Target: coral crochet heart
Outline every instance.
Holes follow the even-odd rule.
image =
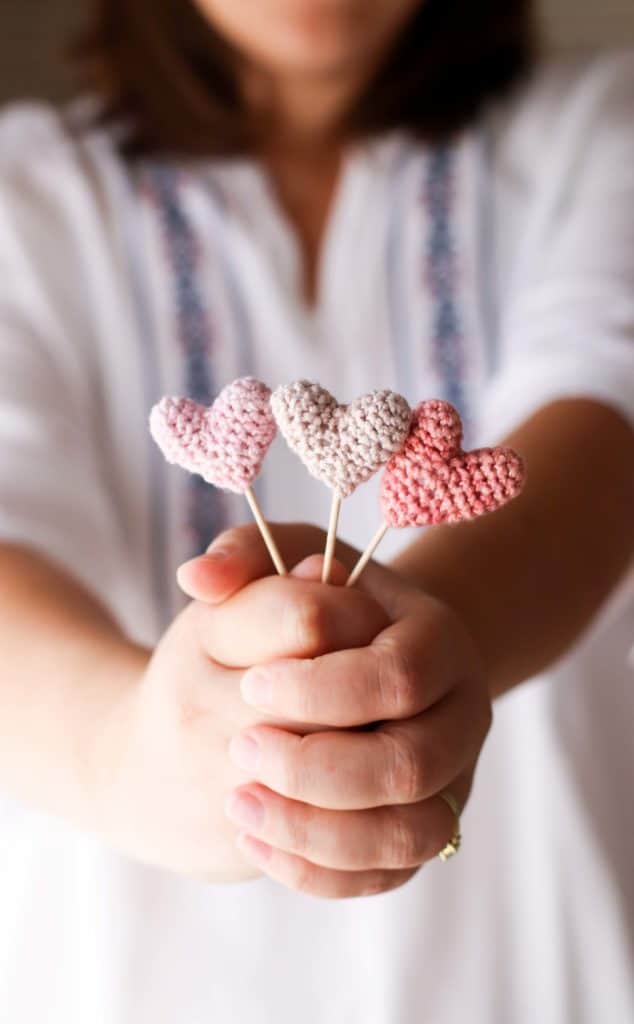
[[[253,377],[245,377],[235,381],[224,388],[210,407],[203,406],[187,398],[164,397],[150,412],[150,431],[168,462],[178,465],[192,473],[197,473],[213,485],[239,493],[246,491],[260,471],[263,460],[276,434],[276,427],[270,404],[270,389]]]
[[[272,395],[271,404],[277,424],[289,446],[300,458],[311,474],[331,488],[341,498],[348,497],[358,485],[367,480],[401,448],[409,432],[411,410],[406,400],[396,393],[386,390],[374,391],[357,399],[348,405],[340,405],[328,391],[317,384],[302,380],[277,389]]]
[[[485,448],[469,452],[462,451],[462,427],[459,415],[450,403],[434,400],[421,403],[414,411],[411,430],[402,450],[388,462],[382,481],[380,499],[385,522],[392,527],[418,526],[452,523],[474,518],[497,509],[519,494],[524,482],[524,466],[521,457],[508,447]]]

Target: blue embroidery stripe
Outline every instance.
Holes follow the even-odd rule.
[[[184,358],[185,366],[184,378],[187,396],[205,405],[212,403],[216,393],[212,371],[212,356],[213,348],[209,318],[199,289],[198,268],[200,257],[197,239],[185,214],[179,192],[181,177],[175,169],[165,165],[153,164],[146,167],[144,186],[145,194],[153,200],[162,224],[166,259],[172,276],[174,305],[176,318],[176,332]],[[193,555],[205,550],[211,540],[224,526],[222,502],[217,492],[198,475],[188,476],[187,520],[191,535]]]
[[[455,154],[450,148],[442,147],[431,152],[426,163],[424,193],[429,220],[429,228],[426,257],[426,283],[434,302],[432,342],[434,359],[442,382],[443,398],[455,405],[464,421],[469,420],[464,384],[464,365],[463,332],[456,298],[457,266],[452,219],[455,188]]]

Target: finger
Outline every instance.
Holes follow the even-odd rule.
[[[241,693],[247,704],[291,720],[318,722],[335,728],[355,726],[385,719],[394,720],[411,718],[430,707],[443,697],[455,683],[458,664],[454,633],[443,627],[434,602],[430,602],[414,614],[383,630],[370,645],[362,649],[336,651],[314,659],[277,661],[251,668],[242,678]]]
[[[274,848],[240,831],[237,838],[238,848],[248,861],[254,864],[269,876],[292,890],[323,898],[338,899],[373,895],[397,888],[413,876],[416,870],[392,871],[382,869],[360,872],[337,871],[321,867],[305,859]]]
[[[406,617],[411,603],[421,598],[422,591],[420,585],[412,583],[410,579],[395,570],[390,566],[371,561],[365,568],[363,573],[354,586],[381,603],[389,617],[394,621]],[[350,554],[348,549],[337,552],[343,564],[349,565]]]
[[[228,529],[215,538],[206,553],[181,565],[177,571],[178,584],[188,596],[196,600],[214,603],[223,601],[253,580],[273,574],[274,570],[270,556],[255,523]],[[271,531],[286,564],[293,565],[310,553],[321,551],[324,543],[324,533],[320,529],[304,524],[269,524]]]
[[[350,810],[417,802],[431,796],[447,785],[477,757],[490,723],[484,701],[470,700],[456,690],[423,714],[403,722],[382,723],[372,732],[326,731],[301,736],[264,724],[255,726],[233,738],[229,750],[232,760],[254,779],[283,796],[327,809]]]
[[[259,579],[236,593],[222,604],[211,606],[199,602],[197,611],[199,632],[203,649],[216,661],[228,667],[246,667],[276,658],[312,658],[341,647],[354,648],[366,645],[388,624],[383,608],[366,595],[340,586],[333,587],[289,577]]]
[[[270,572],[270,560],[256,524],[239,527],[224,532],[209,545],[207,552],[182,564],[177,570],[177,581],[182,590],[191,598],[212,603],[223,600],[251,580]]]
[[[202,745],[206,751],[211,751],[210,738],[220,731],[228,736],[252,726],[256,717],[251,709],[242,701],[236,699],[241,674],[240,670],[229,669],[212,662],[200,651],[199,664],[193,663],[191,672],[185,673],[175,670],[167,674],[164,680],[164,696],[173,722],[179,727],[186,730],[191,742]],[[157,681],[151,678],[149,686]]]
[[[228,797],[225,808],[228,818],[240,828],[276,849],[304,858],[320,866],[338,870],[361,871],[382,868],[397,870],[418,866],[434,858],[453,836],[455,829],[455,816],[444,800],[435,795],[421,802],[395,807],[383,807],[366,810],[344,811],[327,810],[283,797],[261,784],[253,783],[236,789]],[[472,769],[450,785],[451,792],[464,808],[470,786]]]
[[[324,560],[324,556],[320,554],[315,554],[305,558],[292,569],[291,575],[298,578],[320,582],[322,578],[322,573]],[[348,568],[335,559],[333,559],[329,576],[329,585],[335,585],[342,586],[346,583],[349,573]]]

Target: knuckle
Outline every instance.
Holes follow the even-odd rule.
[[[323,752],[321,748],[322,739],[319,733],[312,733],[298,737],[282,761],[280,785],[285,789],[284,796],[309,804],[316,804],[315,795],[322,787],[324,774],[331,774],[335,769],[328,759],[324,760]]]
[[[391,868],[404,868],[419,864],[422,859],[419,842],[416,834],[400,814],[393,814],[391,820],[387,835],[387,865]]]
[[[309,846],[310,825],[309,820],[310,813],[307,808],[299,807],[294,809],[288,816],[286,824],[286,829],[290,850],[296,854],[303,854],[308,850]]]
[[[378,679],[381,702],[387,713],[387,717],[400,718],[410,717],[418,710],[417,701],[419,686],[419,676],[417,670],[403,650],[395,645],[390,645],[388,649],[383,651],[379,661]]]
[[[280,783],[282,795],[292,799],[302,799],[303,792],[305,787],[305,778],[306,774],[305,759],[300,753],[302,740],[298,741],[297,745],[293,744],[292,748],[285,754],[280,765]]]
[[[291,603],[289,615],[289,630],[291,643],[304,653],[308,653],[322,649],[327,640],[330,629],[330,617],[328,609],[318,596],[307,594]]]
[[[290,887],[299,892],[310,892],[314,886],[317,867],[302,857],[292,857],[289,862],[289,883]]]
[[[422,798],[423,779],[426,772],[420,754],[403,735],[394,735],[389,732],[384,732],[385,741],[384,778],[383,788],[389,801],[393,803],[413,803]]]
[[[313,684],[313,676],[310,663],[306,662],[301,668],[296,677],[296,684],[293,690],[294,709],[297,716],[303,723],[313,721],[318,713],[319,695]]]

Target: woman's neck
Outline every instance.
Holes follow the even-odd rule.
[[[304,300],[311,305],[317,300],[319,263],[321,248],[339,178],[344,148],[338,129],[340,119],[366,83],[357,71],[356,75],[300,76],[264,80],[255,76],[245,80],[245,94],[252,109],[266,116],[270,126],[269,138],[259,155],[269,174],[280,204],[295,229],[303,257]]]
[[[343,152],[335,146],[314,154],[311,160],[305,154],[286,151],[279,149],[270,151],[263,159],[275,193],[281,206],[293,227],[301,249],[303,266],[303,296],[305,303],[312,306],[317,302],[320,257],[325,232],[330,216],[339,177]]]
[[[245,72],[242,78],[243,93],[250,108],[267,119],[274,145],[310,159],[320,149],[331,144],[338,135],[338,127],[342,117],[362,91],[367,81],[367,71],[357,68],[330,74],[305,74],[265,75],[255,71]]]

